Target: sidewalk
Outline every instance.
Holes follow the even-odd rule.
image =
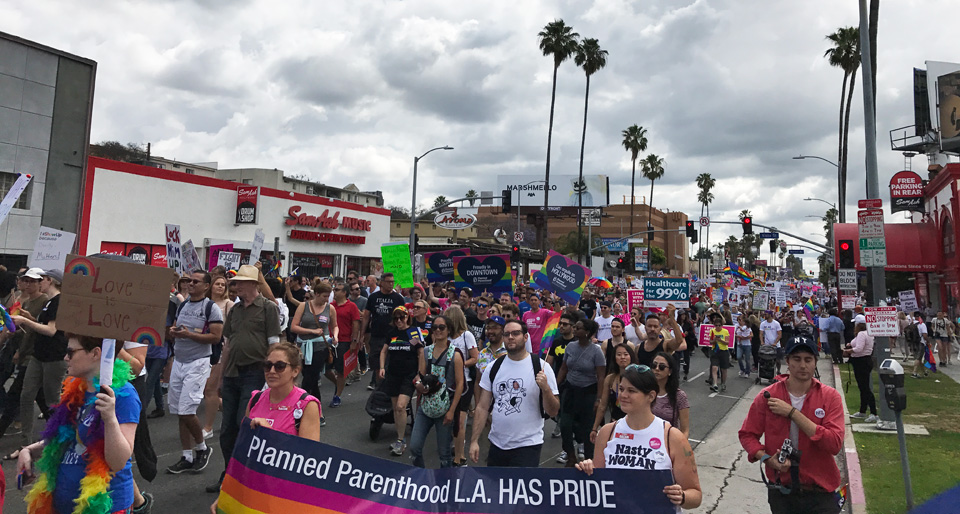
[[[719,514],[768,513],[767,490],[760,478],[760,464],[748,462],[747,455],[740,445],[738,432],[753,400],[765,386],[754,385],[744,395],[703,442],[694,449],[703,496],[701,507],[687,512],[702,514]],[[829,359],[820,358],[817,363],[821,379],[826,385],[835,386],[833,366]],[[842,476],[846,476],[843,451],[837,456]],[[846,506],[844,512],[851,511]]]

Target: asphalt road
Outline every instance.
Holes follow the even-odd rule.
[[[204,491],[206,486],[215,482],[224,466],[217,440],[219,432],[207,442],[215,449],[208,468],[199,474],[167,475],[165,468],[180,459],[180,448],[176,417],[169,414],[163,418],[150,420],[151,435],[159,460],[158,466],[161,470],[152,484],[144,481],[135,474],[142,489],[153,494],[155,498],[154,512],[175,512],[190,513],[207,512],[215,496]],[[332,397],[333,387],[325,378],[322,388],[326,426],[321,429],[321,440],[329,444],[385,459],[397,459],[409,462],[409,451],[402,457],[391,457],[387,446],[396,438],[394,425],[384,425],[377,439],[372,441],[369,436],[370,418],[363,409],[368,393],[366,386],[369,380],[368,374],[361,382],[347,387],[344,393],[342,406],[335,409],[326,406]],[[722,418],[754,382],[737,377],[736,366],[730,370],[727,392],[720,394],[711,393],[704,381],[708,372],[708,360],[698,351],[693,359],[688,382],[680,385],[686,391],[691,406],[690,417],[691,422],[690,439],[694,448],[711,433]],[[7,461],[2,463],[7,483],[5,504],[1,511],[10,514],[25,513],[24,493],[16,489],[15,462]],[[545,423],[545,442],[542,453],[542,467],[563,467],[554,461],[561,451],[561,440],[550,438],[555,423],[549,419]],[[435,439],[431,432],[424,453],[428,467],[438,467]],[[0,439],[0,452],[5,455],[16,449],[19,437],[11,434]],[[737,434],[728,434],[731,444],[737,444]],[[487,449],[482,443],[481,448],[481,465]]]

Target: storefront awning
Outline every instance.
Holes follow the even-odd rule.
[[[917,272],[936,272],[943,268],[941,241],[939,232],[933,224],[923,223],[909,223],[907,224],[884,224],[884,230],[887,259],[886,271]],[[858,225],[854,223],[834,224],[834,248],[838,248],[838,241],[846,239],[853,241],[855,260],[860,270],[866,269],[860,266]]]

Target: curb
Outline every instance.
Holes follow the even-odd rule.
[[[848,502],[854,514],[866,513],[866,505],[859,457],[852,430],[852,425],[849,416],[845,396],[842,392],[840,392],[844,413],[845,426],[844,447],[846,464],[849,483],[849,491]],[[842,379],[839,366],[833,365],[835,384],[838,391],[842,386]]]

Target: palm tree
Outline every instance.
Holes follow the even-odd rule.
[[[557,75],[560,64],[576,52],[578,45],[577,40],[580,35],[572,31],[572,27],[566,25],[561,18],[549,23],[538,33],[539,47],[544,56],[553,56],[554,64],[548,133],[547,152],[545,172],[544,205],[544,224],[541,234],[541,247],[545,249],[546,235],[546,214],[549,203],[549,194],[550,158],[555,107]]]
[[[711,191],[716,184],[716,180],[712,178],[711,173],[702,173],[696,177],[697,186],[700,188],[697,199],[702,204],[701,213],[701,218],[704,214],[705,209],[707,217],[709,217],[709,205],[715,198]],[[706,240],[704,242],[702,236],[703,229],[701,227],[698,239],[701,240],[701,247],[705,246],[709,248],[709,224],[707,230]]]
[[[860,64],[860,52],[859,29],[855,27],[842,27],[826,38],[833,43],[833,47],[826,50],[824,55],[832,66],[840,67],[844,72],[843,84],[841,92],[838,152],[838,197],[839,219],[842,224],[845,220],[845,213],[847,160],[849,120],[853,93],[855,88],[856,72]]]
[[[472,208],[475,204],[475,202],[479,195],[474,189],[470,189],[465,195],[465,197],[469,199],[468,200]]]
[[[441,195],[440,195],[436,197],[434,201],[433,206],[435,208],[439,207],[447,203],[448,201],[445,196]]]
[[[642,172],[643,176],[651,181],[651,192],[648,213],[648,218],[647,222],[648,230],[652,227],[652,210],[654,187],[654,182],[662,177],[664,173],[664,160],[654,154],[648,154],[642,161]],[[650,255],[652,238],[648,232],[647,245],[648,255]]]
[[[609,52],[600,48],[597,39],[587,38],[578,45],[574,59],[575,64],[584,70],[586,79],[584,117],[579,168],[579,184],[583,186],[583,168],[587,122],[588,105],[591,75],[606,66],[606,58]],[[578,237],[582,237],[582,192],[578,192]],[[578,254],[578,262],[581,262]]]
[[[645,151],[647,147],[646,129],[635,124],[622,131],[623,140],[622,144],[625,149],[631,153],[632,166],[631,183],[631,202],[629,232],[631,235],[635,233],[633,224],[634,218],[634,196],[636,164],[639,153]]]

